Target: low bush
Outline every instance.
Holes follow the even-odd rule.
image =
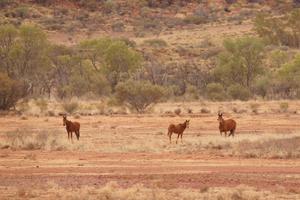
[[[144,81],[139,81],[127,80],[129,81],[119,83],[116,88],[116,96],[117,100],[128,105],[138,112],[143,112],[149,106],[156,103],[163,97],[165,92],[164,90],[165,89],[160,86],[151,84],[150,82]]]
[[[251,96],[251,92],[246,88],[238,84],[234,84],[230,86],[229,86],[228,90],[228,94],[234,99],[236,100],[236,99],[244,101],[248,100]]]
[[[257,114],[258,112],[258,110],[260,106],[261,105],[257,103],[254,103],[250,104],[250,107],[253,113]]]
[[[14,11],[16,17],[25,18],[29,18],[30,16],[30,9],[28,7],[22,6],[21,7],[17,7]]]
[[[281,112],[287,112],[287,111],[289,107],[289,103],[287,102],[282,102],[279,104]]]
[[[192,15],[188,16],[182,20],[187,24],[194,24],[199,25],[205,23],[207,23],[207,19],[204,17],[195,15]]]
[[[181,110],[182,109],[178,108],[174,110],[174,112],[176,115],[180,115],[181,114]]]
[[[72,101],[70,102],[64,102],[62,105],[64,111],[70,114],[72,114],[77,111],[79,107],[79,103],[75,102],[76,101]]]
[[[207,97],[211,100],[218,101],[222,101],[227,99],[227,96],[224,89],[222,85],[218,83],[211,83],[207,85],[206,90]]]
[[[150,40],[146,40],[145,39],[144,44],[149,46],[158,48],[162,47],[166,47],[167,46],[167,42],[161,39],[148,39]]]

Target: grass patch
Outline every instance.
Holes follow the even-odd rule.
[[[54,151],[71,150],[82,149],[82,148],[81,144],[73,144],[72,146],[71,142],[67,141],[65,133],[64,135],[48,132],[37,132],[33,133],[26,130],[16,130],[18,131],[11,132],[7,132],[4,137],[4,141],[3,139],[0,144],[0,149],[7,148],[9,148],[15,150],[50,150]]]
[[[247,140],[241,141],[237,146],[236,150],[234,154],[240,156],[250,158],[248,157],[259,158],[272,158],[285,159],[300,158],[300,137],[295,136],[297,137],[288,138],[284,138],[270,139],[263,141],[253,141],[251,142]]]
[[[179,188],[171,189],[163,189],[159,186],[165,184],[162,182],[158,182],[157,187],[149,188],[139,184],[134,185],[127,188],[121,187],[115,182],[110,182],[103,186],[99,187],[87,186],[79,188],[75,190],[71,188],[64,188],[53,182],[49,182],[46,191],[41,189],[36,189],[31,192],[36,196],[40,196],[47,193],[47,198],[56,198],[58,197],[62,199],[88,199],[125,200],[129,199],[136,200],[152,199],[159,200],[175,200],[179,199],[200,200],[209,199],[232,200],[270,199],[281,199],[283,194],[279,192],[273,192],[260,190],[244,185],[240,185],[234,188],[220,187],[205,187],[201,189],[183,189]],[[28,192],[24,189],[15,191],[19,197],[27,197]],[[298,194],[284,193],[285,197],[288,199],[297,199]]]
[[[161,39],[148,39],[150,40],[145,40],[144,43],[145,45],[153,47],[158,48],[166,47],[167,46],[167,42]]]

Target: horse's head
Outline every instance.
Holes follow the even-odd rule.
[[[223,120],[223,113],[220,113],[219,111],[218,115],[218,119],[216,119],[220,122],[224,121]]]
[[[189,124],[190,120],[186,120],[185,122],[186,126],[186,128],[189,128]]]
[[[66,126],[67,118],[67,116],[65,115],[63,115],[63,126]]]

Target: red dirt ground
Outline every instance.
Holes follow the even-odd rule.
[[[137,152],[106,153],[96,149],[70,151],[46,151],[36,150],[30,151],[4,149],[0,151],[0,191],[5,191],[9,188],[46,188],[49,182],[53,182],[64,188],[79,188],[83,186],[102,186],[109,182],[114,181],[126,188],[138,183],[142,184],[147,187],[156,187],[168,189],[179,188],[187,188],[200,189],[206,187],[235,187],[242,184],[265,190],[275,191],[282,190],[287,191],[300,192],[300,159],[261,159],[218,156],[207,151],[196,153],[152,152],[141,153]],[[161,142],[165,140],[168,146],[168,140],[165,134],[165,123],[181,121],[184,119],[165,117],[126,117],[83,117],[78,119],[82,124],[82,143],[92,142],[98,147],[102,145],[110,146],[117,145],[125,146],[136,139],[147,144],[148,138],[152,137],[154,142]],[[263,130],[273,130],[274,134],[281,131],[297,132],[300,115],[282,115],[272,120],[269,115],[245,116],[247,115],[236,116],[239,123],[239,131],[241,135],[253,128],[256,123],[264,124],[255,128],[258,134],[264,134]],[[46,127],[48,131],[58,130],[62,137],[66,137],[61,118],[30,118],[26,120],[21,120],[15,117],[3,117],[0,123],[1,128],[0,134],[22,128],[33,131]],[[219,137],[216,124],[216,116],[204,116],[197,118],[192,118],[190,127],[183,140],[198,140],[213,134]],[[199,131],[203,135],[199,137],[195,136]],[[162,135],[156,134],[161,131]]]

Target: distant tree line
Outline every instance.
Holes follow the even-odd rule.
[[[19,99],[38,97],[49,97],[53,96],[59,99],[67,99],[74,96],[81,97],[91,93],[98,97],[107,96],[131,107],[139,112],[144,111],[148,106],[161,100],[181,98],[194,101],[200,97],[218,101],[225,100],[259,98],[272,99],[284,98],[295,99],[300,97],[300,54],[295,53],[299,47],[300,35],[299,27],[300,17],[300,11],[296,10],[279,18],[266,15],[259,15],[254,21],[255,29],[260,37],[245,37],[233,39],[224,39],[223,50],[214,58],[218,62],[209,70],[203,70],[201,66],[190,63],[165,63],[158,61],[155,57],[137,49],[134,42],[124,38],[102,38],[83,41],[74,46],[57,45],[49,42],[45,33],[38,26],[24,25],[17,27],[10,25],[0,26],[0,109],[11,109]]]

